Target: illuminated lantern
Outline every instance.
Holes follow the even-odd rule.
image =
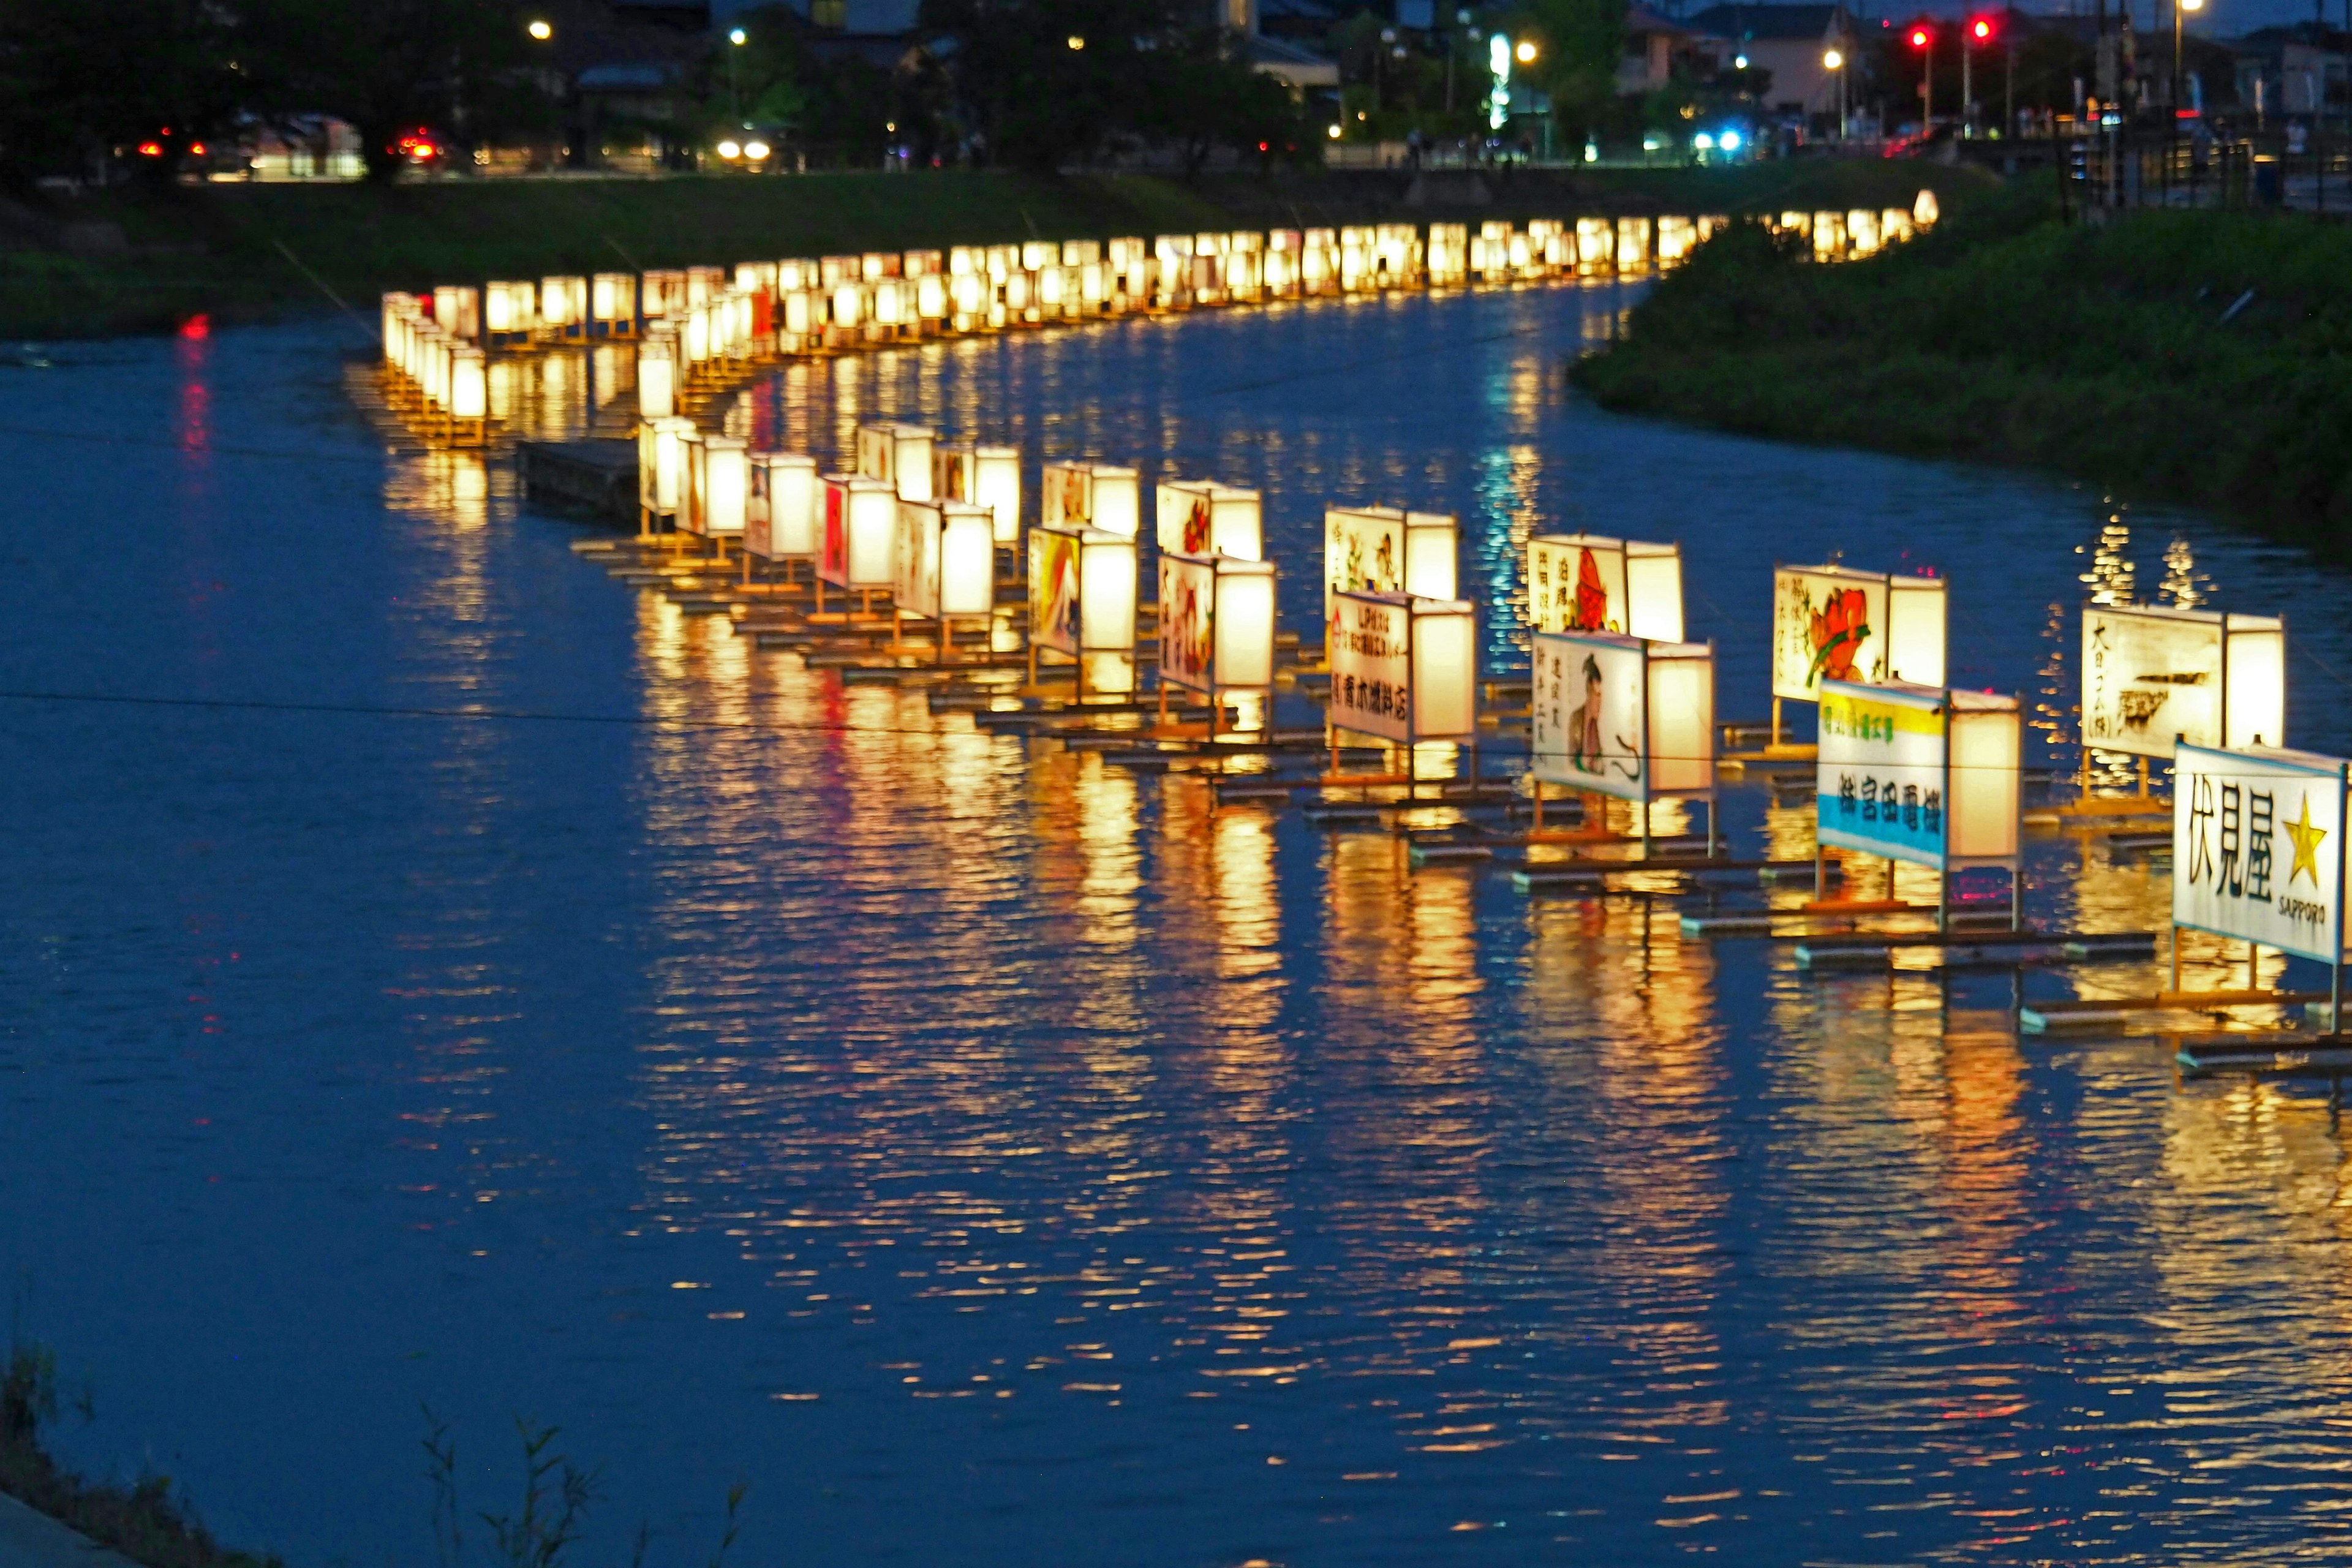
[[[711,313],[709,305],[694,307],[685,315],[679,339],[682,364],[689,376],[708,363],[711,356]]]
[[[678,511],[678,528],[683,531],[701,535],[708,535],[707,512],[709,483],[707,437],[698,426],[680,431],[682,486]]]
[[[648,322],[671,319],[684,313],[685,273],[673,269],[654,269],[642,274],[640,311],[643,319]]]
[[[1946,667],[1947,581],[1939,577],[1897,576],[1829,566],[1811,568],[1779,567],[1775,570],[1772,688],[1776,716],[1781,700],[1817,700],[1822,680],[1832,679],[1875,684],[1943,685]]]
[[[1848,240],[1843,215],[1833,211],[1822,211],[1812,215],[1811,228],[1814,259],[1818,261],[1835,261],[1846,258]]]
[[[638,412],[641,419],[652,419],[676,414],[678,374],[676,334],[666,331],[657,331],[649,334],[639,345],[636,357]]]
[[[951,623],[958,618],[990,618],[993,613],[994,555],[992,518],[984,509],[961,502],[929,502],[900,499],[897,504],[898,536],[894,552],[893,618],[907,615],[940,622],[939,654],[943,664],[951,641]]]
[[[588,281],[583,276],[552,276],[542,279],[540,289],[540,323],[567,341],[584,339],[587,331]]]
[[[1229,691],[1256,691],[1270,699],[1275,669],[1276,576],[1271,564],[1223,555],[1196,556],[1163,551],[1160,556],[1160,680],[1163,703],[1170,685],[1200,692],[1211,699],[1213,731],[1222,710],[1221,695]]]
[[[818,554],[820,500],[816,464],[813,458],[801,454],[756,453],[750,456],[751,491],[744,540],[748,553],[772,561],[813,559]]]
[[[1915,226],[1912,216],[1907,210],[1897,207],[1889,207],[1883,210],[1880,216],[1880,242],[1883,247],[1907,241],[1914,237]]]
[[[1536,536],[1529,541],[1526,563],[1529,627],[1539,632],[1608,632],[1663,642],[1680,643],[1685,632],[1679,544],[1648,542],[1583,534]]]
[[[451,354],[448,412],[453,424],[453,436],[462,436],[469,431],[476,439],[487,438],[488,391],[484,351],[467,343],[455,347]]]
[[[933,450],[937,433],[929,427],[891,423],[860,425],[857,433],[858,472],[863,476],[892,483],[905,499],[919,500],[933,500]]]
[[[1454,516],[1376,507],[1327,508],[1325,548],[1326,628],[1334,624],[1337,594],[1347,591],[1403,595],[1450,601],[1457,592],[1458,525]]]
[[[1040,521],[1065,526],[1085,524],[1134,539],[1139,532],[1139,476],[1132,468],[1079,462],[1058,462],[1045,465],[1041,485]]]
[[[1878,214],[1871,209],[1853,209],[1846,216],[1845,224],[1849,257],[1859,259],[1875,254],[1882,246]]]
[[[970,502],[989,510],[993,520],[993,540],[997,545],[1014,545],[1019,541],[1022,485],[1020,458],[1016,447],[982,445],[946,445],[935,449],[934,495],[940,500]]]
[[[1689,217],[1663,216],[1657,219],[1656,233],[1657,264],[1662,269],[1676,266],[1687,258],[1697,243],[1696,226]]]
[[[1617,220],[1614,267],[1619,273],[1639,272],[1648,267],[1651,258],[1652,225],[1648,217],[1624,216]]]
[[[817,566],[818,581],[842,588],[867,592],[892,588],[896,581],[895,554],[898,496],[888,481],[864,476],[825,476],[823,480],[822,531]]]
[[[485,290],[485,329],[489,344],[502,347],[522,341],[537,325],[535,287],[530,282],[492,281]]]
[[[1579,271],[1588,276],[1613,272],[1615,266],[1615,228],[1607,218],[1585,217],[1577,220],[1576,230]]]
[[[1933,226],[1939,219],[1939,205],[1935,192],[1924,188],[1918,192],[1912,211],[1914,222],[1916,228],[1923,231]]]
[[[1476,643],[1475,609],[1465,601],[1421,598],[1403,594],[1344,591],[1334,596],[1334,627],[1328,650],[1331,677],[1327,720],[1333,731],[1347,731],[1407,745],[1424,741],[1475,741],[1476,734]]]
[[[591,311],[593,335],[604,338],[626,338],[635,334],[638,313],[636,278],[629,273],[605,273],[593,275],[591,291]]]
[[[2161,607],[2085,605],[2082,613],[2082,730],[2084,747],[2153,758],[2171,758],[2178,743],[2225,750],[2283,745],[2285,741],[2285,626],[2282,618]]]
[[[1804,212],[1782,212],[1775,232],[1782,236],[1794,235],[1811,237],[1813,217],[1811,214]]]
[[[919,326],[928,331],[937,331],[950,316],[949,279],[936,271],[924,273],[918,281],[916,290],[916,312]]]
[[[470,342],[481,336],[480,299],[478,290],[470,287],[444,287],[435,289],[436,321],[456,339]]]
[[[779,348],[785,353],[804,353],[819,345],[822,333],[823,293],[807,289],[795,289],[782,295],[782,321],[779,336]]]
[[[639,464],[641,527],[649,532],[666,520],[675,521],[678,513],[686,487],[685,458],[687,437],[696,429],[691,419],[673,416],[646,419],[639,427]]]
[[[1075,663],[1079,692],[1132,692],[1138,580],[1138,549],[1136,538],[1086,527],[1042,524],[1029,531],[1030,682],[1035,684],[1038,653],[1050,650]]]
[[[1534,779],[1625,800],[1643,808],[1638,818],[1646,839],[1650,803],[1662,798],[1699,797],[1709,801],[1709,847],[1714,839],[1715,744],[1714,653],[1710,644],[1655,641],[1608,632],[1537,632],[1532,638],[1530,771]]]
[[[2011,697],[1904,684],[1870,684],[1831,679],[1820,682],[1821,720],[1817,782],[1817,842],[1948,872],[1976,866],[2006,867],[2012,877],[2011,923],[2017,918],[2021,731],[2019,703]],[[1938,904],[1948,906],[1948,879]]]
[[[750,293],[733,292],[724,301],[729,326],[727,357],[740,361],[753,358],[759,350],[756,329],[761,312],[759,300]]]
[[[2252,943],[2248,976],[2252,982],[2263,946],[2331,967],[2330,1032],[2341,1036],[2345,932],[2347,762],[2341,758],[2271,747],[2222,750],[2183,743],[2175,753],[2171,920],[2174,926],[2172,991],[2179,992],[2178,929],[2184,927]],[[2257,861],[2251,846],[2256,832],[2263,834],[2267,855]]]
[[[1162,482],[1156,486],[1156,538],[1160,552],[1194,555],[1221,554],[1241,560],[1259,561],[1264,557],[1261,498],[1258,491],[1200,480]]]
[[[709,436],[699,446],[704,472],[701,531],[715,539],[740,538],[746,530],[751,479],[747,444],[741,440],[719,436]]]
[[[1336,275],[1336,255],[1332,230],[1327,229],[1308,229],[1304,232],[1300,255],[1301,292],[1307,295],[1319,295],[1329,291]]]

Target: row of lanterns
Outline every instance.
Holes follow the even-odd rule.
[[[1325,295],[1643,273],[1675,267],[1727,219],[1666,216],[1481,223],[1247,231],[929,249],[515,280],[384,296],[384,356],[395,378],[394,398],[421,412],[426,433],[478,439],[487,416],[440,374],[439,350],[420,350],[415,339],[485,348],[638,338],[638,411],[646,418],[673,416],[694,387],[779,355],[836,352],[911,339],[1079,321],[1140,310],[1175,310]],[[1935,197],[1923,190],[1912,209],[1782,214],[1773,226],[1809,233],[1822,259],[1864,256],[1935,221]]]

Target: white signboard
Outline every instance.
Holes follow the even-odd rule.
[[[1887,607],[1886,581],[1883,575],[1820,569],[1780,568],[1775,573],[1772,689],[1774,697],[1818,701],[1822,680],[1835,679],[1878,683],[1886,679],[1884,656]]]
[[[1658,641],[1679,642],[1684,635],[1680,547],[1584,534],[1536,536],[1528,542],[1527,565],[1530,627],[1538,632],[1605,632],[1625,634]]]
[[[1945,692],[1912,687],[1875,686],[1830,679],[1819,686],[1818,842],[1941,869],[1947,863],[1948,699]]]
[[[1532,767],[1538,779],[1630,800],[1645,800],[1651,792],[1644,764],[1648,752],[1645,660],[1641,644],[1633,638],[1608,635],[1538,634],[1532,639]]]
[[[2183,744],[2175,752],[2173,919],[2176,924],[2335,964],[2342,952],[2345,863],[2344,820],[2346,763],[2340,759],[2283,750],[2230,752]]]
[[[1411,602],[1399,594],[1342,593],[1335,596],[1334,626],[1328,647],[1331,678],[1329,700],[1330,722],[1336,727],[1402,743],[1413,741]]]
[[[1204,693],[1214,690],[1215,575],[1214,563],[1163,552],[1160,557],[1160,679]]]
[[[897,507],[898,532],[894,562],[893,600],[898,610],[921,617],[937,619],[940,612],[941,538],[944,526],[940,510],[935,505],[901,500]]]
[[[1420,597],[1451,600],[1456,594],[1457,525],[1451,515],[1412,512],[1384,507],[1342,508],[1327,508],[1325,552],[1327,633],[1336,626],[1336,595],[1342,592],[1411,594]]]

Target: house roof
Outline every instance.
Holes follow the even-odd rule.
[[[1697,13],[1689,19],[1691,26],[1710,35],[1736,41],[1818,41],[1832,33],[1842,7],[1835,5],[1717,4]]]

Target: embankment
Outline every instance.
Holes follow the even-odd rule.
[[[1743,228],[1705,247],[1635,309],[1625,339],[1578,364],[1574,377],[1604,405],[1775,437],[2036,467],[2095,482],[2118,495],[2205,505],[2330,555],[2352,553],[2352,230],[2300,218],[2224,213],[2140,213],[2096,228],[2063,225],[2034,190],[1975,204],[1916,244],[1856,265],[1814,266],[1758,228]]]

